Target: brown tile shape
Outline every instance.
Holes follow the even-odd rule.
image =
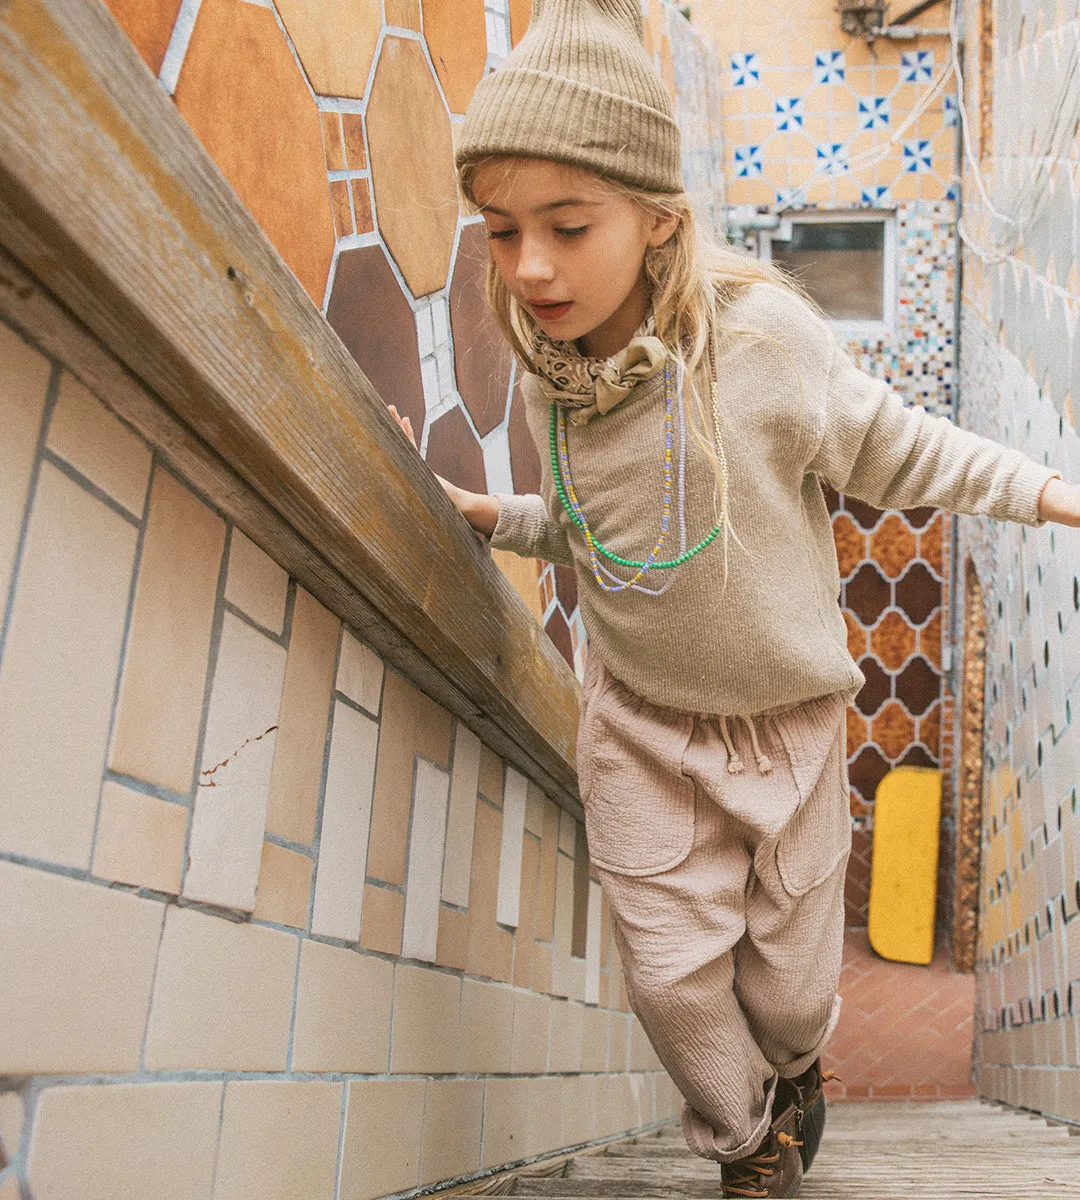
[[[905,753],[897,765],[905,766],[928,767],[933,768],[939,765],[937,761],[927,753],[923,746],[913,745]]]
[[[449,117],[419,42],[389,35],[383,42],[367,112],[368,141],[380,230],[412,293],[419,297],[442,288],[446,284],[458,215],[458,202]]]
[[[892,767],[874,746],[866,745],[849,766],[850,785],[858,792],[866,803],[872,804],[875,798],[877,786]]]
[[[545,626],[547,634],[570,666],[573,667],[573,649],[569,625],[557,606],[552,612]]]
[[[935,668],[940,670],[943,632],[943,610],[939,609],[931,618],[918,632],[918,646],[919,650]]]
[[[407,28],[419,31],[421,30],[419,0],[385,0],[385,14],[387,24],[403,28]]]
[[[327,319],[384,401],[392,400],[402,415],[409,417],[418,440],[424,427],[425,409],[414,314],[380,246],[375,245],[346,251],[339,254],[331,297],[327,309]]]
[[[891,678],[886,674],[876,659],[868,656],[859,661],[858,665],[864,674],[866,681],[855,700],[856,707],[867,716],[874,715],[892,692]]]
[[[882,516],[882,511],[852,497],[843,496],[843,509],[850,513],[859,526],[868,531],[872,530]]]
[[[435,473],[472,492],[486,492],[487,488],[483,452],[463,412],[456,406],[433,423],[429,436],[426,461]]]
[[[847,643],[849,652],[856,661],[867,653],[869,640],[867,632],[858,622],[852,613],[843,609],[843,615],[847,631]]]
[[[562,565],[555,565],[554,569],[557,595],[566,613],[572,614],[578,603],[577,577],[574,568]]]
[[[516,45],[527,29],[531,13],[531,0],[509,0],[510,18],[510,28],[512,45]]]
[[[329,6],[322,0],[278,0],[277,9],[295,46],[314,90],[319,95],[349,97],[359,99],[363,97],[382,22],[380,6],[367,0],[338,0]]]
[[[916,632],[904,617],[894,610],[889,610],[870,634],[871,650],[889,671],[898,671],[916,649]]]
[[[819,479],[826,506],[831,516],[834,516],[841,508],[841,498],[834,488],[823,480]]]
[[[362,908],[361,945],[364,949],[395,955],[401,954],[404,911],[404,898],[402,893],[365,883]]]
[[[846,720],[847,738],[846,742],[848,759],[851,759],[858,750],[868,739],[868,723],[865,717],[853,707],[849,707],[846,714]]]
[[[938,510],[932,507],[919,507],[906,510],[904,510],[904,515],[911,527],[916,530],[920,530],[924,528]]]
[[[500,756],[486,746],[482,745],[480,755],[478,785],[478,792],[498,807],[503,807],[504,763]]]
[[[424,34],[451,112],[464,113],[473,92],[483,73],[487,55],[487,43],[483,0],[424,0]]]
[[[844,585],[844,603],[866,627],[872,626],[891,601],[891,586],[874,564],[869,562],[863,564],[848,583]]]
[[[936,702],[918,722],[917,732],[918,740],[924,744],[935,757],[940,756],[942,705]]]
[[[352,192],[355,223],[357,233],[364,233],[371,232],[374,228],[374,220],[372,211],[369,185],[366,179],[361,178],[351,180],[350,184]]]
[[[157,75],[161,68],[182,0],[105,0],[109,8],[152,72]]]
[[[469,915],[445,906],[440,907],[436,959],[436,965],[452,969],[464,971],[466,966],[467,958],[469,930]]]
[[[858,566],[867,556],[867,537],[847,514],[841,513],[833,519],[833,532],[841,578],[846,578],[852,574]]]
[[[890,701],[871,722],[872,738],[890,760],[896,761],[915,738],[915,723],[898,702]]]
[[[350,201],[350,186],[348,181],[338,180],[329,184],[335,231],[338,238],[351,235],[354,231]]]
[[[943,513],[939,513],[919,535],[919,555],[928,562],[932,569],[941,577],[943,570],[943,542],[945,517]]]
[[[525,403],[521,393],[519,384],[515,383],[512,395],[508,429],[511,457],[512,474],[515,491],[520,494],[538,493],[540,489],[541,466],[538,452],[528,427],[525,412]]]
[[[513,938],[510,932],[496,924],[496,911],[498,884],[498,866],[501,847],[502,815],[481,799],[477,799],[469,912],[469,936],[466,971],[470,974],[509,983],[512,972]]]
[[[341,115],[341,119],[345,151],[348,169],[354,171],[364,170],[367,165],[367,160],[363,126],[363,119],[360,114],[346,113]]]
[[[177,106],[316,305],[321,305],[334,247],[333,229],[319,115],[270,9],[223,0],[203,0],[176,90]],[[369,9],[364,0],[358,0],[354,7]]]
[[[942,602],[942,583],[934,577],[923,563],[915,562],[896,586],[896,604],[905,611],[914,624],[921,625]]]
[[[852,849],[845,880],[845,918],[847,926],[866,927],[868,918],[868,907],[873,834],[871,830],[854,829],[852,836]]]
[[[340,114],[336,112],[323,112],[320,116],[326,165],[328,170],[335,171],[346,170],[345,150],[342,132],[342,119]]]
[[[488,259],[486,230],[482,223],[466,225],[462,229],[449,292],[450,317],[454,343],[456,375],[459,390],[481,437],[486,437],[504,418],[513,357],[485,300],[485,283]]]
[[[916,554],[916,538],[902,519],[896,513],[890,513],[870,538],[871,556],[878,564],[888,578],[897,579]]]
[[[922,656],[916,656],[896,679],[896,694],[913,715],[920,716],[940,697],[942,688],[942,678]]]

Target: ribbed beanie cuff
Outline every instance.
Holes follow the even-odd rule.
[[[456,158],[457,166],[491,155],[514,155],[555,160],[588,169],[643,189],[671,193],[682,191],[680,140],[670,96],[641,43],[641,14],[638,0],[534,0],[534,15],[528,31],[500,68],[479,81],[462,124]]]

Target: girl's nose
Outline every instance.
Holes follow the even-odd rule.
[[[534,242],[523,240],[517,264],[517,274],[520,281],[526,283],[545,281],[553,278],[553,269],[549,258],[543,251],[541,247]]]

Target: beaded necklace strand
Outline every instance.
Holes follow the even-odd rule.
[[[672,438],[673,414],[671,365],[665,363],[665,439],[663,503],[660,534],[650,556],[644,561],[628,560],[609,551],[592,533],[574,488],[569,460],[566,416],[560,406],[552,402],[549,421],[549,444],[553,478],[561,503],[573,522],[582,532],[589,548],[590,561],[596,581],[604,591],[616,592],[635,587],[643,576],[651,569],[672,569],[688,561],[712,543],[723,528],[724,516],[697,545],[668,561],[657,560],[666,539],[670,523],[672,480]],[[718,388],[713,341],[711,335],[708,340],[711,381],[711,403],[715,438],[722,476],[723,495],[726,500],[727,469],[720,429]],[[617,582],[615,587],[606,583],[601,574],[599,555],[637,572],[630,580]]]

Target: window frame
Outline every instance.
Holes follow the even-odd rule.
[[[780,224],[778,228],[760,230],[759,257],[771,263],[773,241],[790,241],[790,237],[778,238],[777,233],[789,233],[794,224],[831,224],[876,223],[884,225],[882,252],[882,320],[827,319],[837,335],[850,340],[881,337],[895,332],[897,319],[897,258],[896,213],[895,209],[791,209],[779,213]]]

